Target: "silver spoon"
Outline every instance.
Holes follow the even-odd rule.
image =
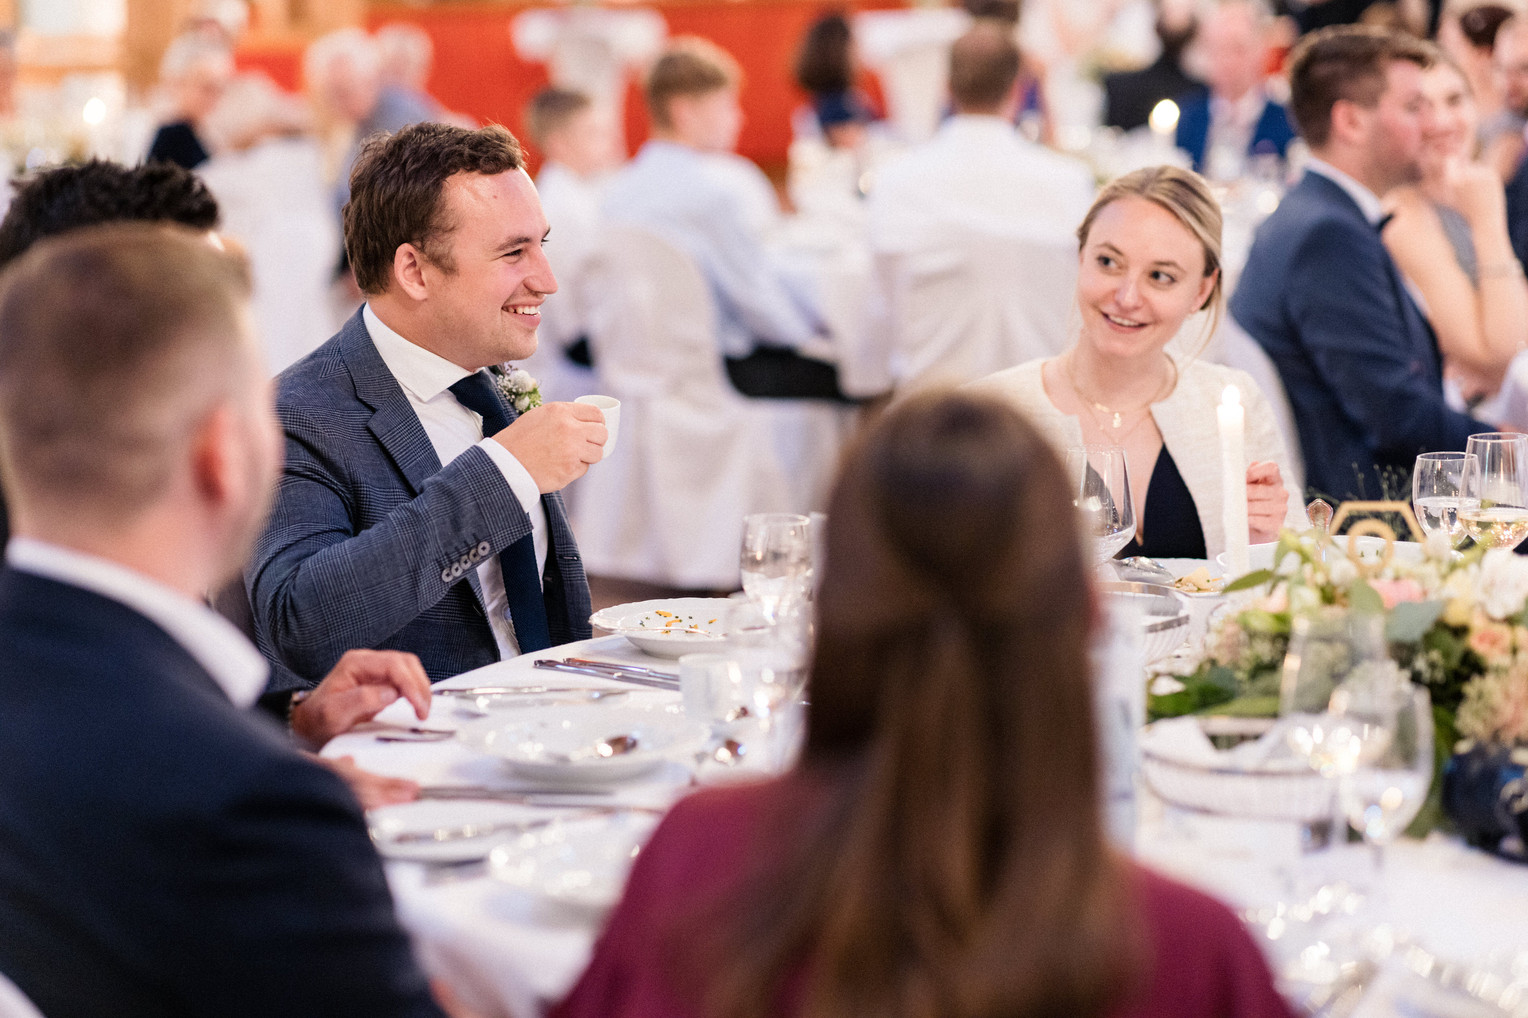
[[[565,762],[573,762],[596,758],[605,759],[627,754],[632,752],[639,747],[639,737],[634,734],[622,734],[599,739],[589,746],[566,753],[547,753],[548,758]]]
[[[1117,561],[1116,566],[1125,568],[1120,570],[1122,579],[1134,579],[1171,585],[1174,578],[1171,572],[1148,556],[1136,555]],[[1127,572],[1134,575],[1128,576],[1123,574]]]

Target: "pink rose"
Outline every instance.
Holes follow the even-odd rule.
[[[1488,662],[1497,662],[1504,661],[1510,656],[1512,648],[1512,627],[1506,624],[1485,619],[1477,615],[1471,627],[1468,639],[1468,646]]]
[[[1411,579],[1400,579],[1398,580],[1370,580],[1370,586],[1381,596],[1385,610],[1392,610],[1398,603],[1422,601],[1426,596],[1420,584]]]

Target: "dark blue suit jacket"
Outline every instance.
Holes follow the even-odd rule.
[[[346,650],[357,647],[405,650],[418,655],[433,682],[497,661],[500,657],[477,588],[476,566],[531,532],[531,521],[490,456],[475,447],[442,467],[419,418],[373,344],[358,310],[335,337],[279,376],[276,407],[286,436],[285,465],[272,514],[246,575],[261,649],[309,681],[318,682]],[[590,637],[590,599],[584,570],[559,494],[542,496],[551,536],[542,585],[552,640],[559,643]]]
[[[1195,171],[1203,173],[1211,118],[1211,102],[1208,94],[1199,91],[1179,99],[1180,114],[1176,132],[1176,146],[1191,155]],[[1297,135],[1289,121],[1284,106],[1272,100],[1267,100],[1256,124],[1246,151],[1249,156],[1269,154],[1284,158],[1289,144]]]
[[[1521,160],[1514,174],[1506,185],[1506,212],[1510,239],[1514,252],[1521,263],[1528,267],[1528,158]]]
[[[439,1016],[392,911],[391,898],[357,804],[339,778],[295,753],[281,733],[233,706],[207,673],[163,629],[119,602],[29,573],[0,569],[0,836],[0,968],[51,1018],[221,1017]]]
[[[1308,490],[1334,499],[1410,498],[1410,473],[1419,452],[1464,449],[1468,435],[1493,428],[1448,408],[1443,399],[1440,360],[1433,333],[1407,292],[1401,276],[1377,234],[1350,196],[1330,179],[1309,171],[1259,228],[1230,306],[1233,317],[1265,350],[1277,368],[1291,404],[1305,460]]]

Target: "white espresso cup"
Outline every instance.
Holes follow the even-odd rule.
[[[602,395],[586,395],[574,399],[575,403],[593,406],[601,411],[608,434],[603,449],[601,459],[608,458],[615,446],[619,428],[621,402],[613,397]]]

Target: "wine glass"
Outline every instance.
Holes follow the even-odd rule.
[[[1467,533],[1478,543],[1489,548],[1514,548],[1528,535],[1528,435],[1509,433],[1485,433],[1468,437],[1467,451],[1477,458],[1465,465],[1464,496],[1472,504],[1460,508],[1458,515]]]
[[[1389,657],[1382,615],[1334,610],[1313,615],[1299,615],[1293,619],[1289,647],[1283,665],[1280,690],[1280,716],[1289,719],[1286,738],[1292,749],[1326,777],[1334,778],[1352,766],[1355,749],[1350,728],[1328,710],[1335,691],[1352,681],[1368,684],[1399,681],[1399,669]]]
[[[1452,546],[1457,547],[1466,535],[1459,513],[1462,509],[1479,507],[1478,499],[1465,497],[1464,487],[1467,465],[1478,460],[1472,452],[1430,452],[1417,456],[1413,476],[1413,504],[1418,522],[1425,534],[1444,533]]]
[[[1069,448],[1065,456],[1069,478],[1075,486],[1077,497],[1074,501],[1083,515],[1086,528],[1094,539],[1094,557],[1100,563],[1113,557],[1135,536],[1136,524],[1124,449],[1118,446],[1091,444]]]
[[[762,513],[745,516],[740,561],[742,583],[745,594],[760,610],[771,626],[778,620],[782,607],[809,596],[813,578],[810,521],[807,516],[794,514]]]
[[[1382,875],[1384,847],[1398,837],[1413,820],[1426,800],[1432,779],[1434,759],[1432,707],[1427,689],[1402,681],[1351,682],[1335,691],[1328,714],[1347,722],[1359,747],[1350,754],[1354,764],[1340,777],[1338,798],[1347,820],[1372,848],[1376,875]]]

